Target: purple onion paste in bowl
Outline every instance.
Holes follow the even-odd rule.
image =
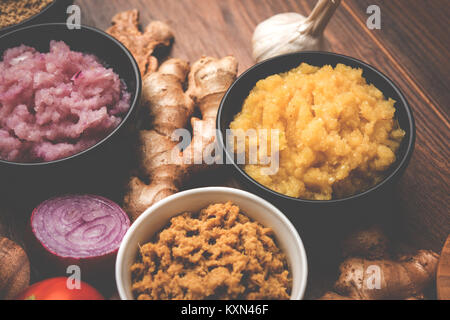
[[[128,177],[130,169],[134,167],[133,156],[140,120],[138,107],[142,88],[141,74],[134,58],[127,48],[119,41],[103,31],[92,27],[82,25],[80,29],[68,29],[66,23],[46,23],[21,28],[0,36],[0,193],[29,212],[37,203],[60,194],[100,194],[115,200],[119,199],[120,187]]]
[[[8,49],[4,52],[0,65],[0,159],[13,162],[48,162],[68,157],[87,149],[103,139],[119,125],[130,108],[131,95],[127,90],[127,86],[113,70],[105,67],[96,55],[73,51],[62,41],[51,41],[49,53],[42,53],[30,46],[22,45]]]

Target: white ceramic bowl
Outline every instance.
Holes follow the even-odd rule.
[[[303,244],[296,230],[289,220],[275,207],[265,200],[248,192],[236,189],[223,187],[208,187],[184,191],[173,195],[158,202],[146,210],[131,226],[124,237],[119,249],[116,262],[116,281],[119,294],[121,299],[126,300],[134,299],[131,290],[132,285],[130,267],[135,262],[138,252],[138,244],[146,243],[169,222],[170,218],[186,211],[196,212],[212,203],[231,201],[239,206],[243,213],[265,226],[272,228],[279,246],[286,254],[293,280],[291,300],[299,300],[303,298],[307,281],[307,260]]]

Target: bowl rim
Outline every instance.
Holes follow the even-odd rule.
[[[39,12],[16,24],[5,26],[7,27],[1,28],[0,27],[0,32],[4,34],[10,33],[10,32],[21,28],[32,21],[40,17],[53,7],[64,3],[64,0],[54,0],[50,3]]]
[[[104,31],[94,27],[82,25],[80,30],[86,29],[88,32],[92,32],[104,37],[109,41],[112,41],[119,49],[123,51],[128,58],[131,64],[131,68],[135,78],[136,84],[136,88],[131,94],[133,99],[130,102],[130,108],[124,116],[118,126],[113,129],[109,134],[90,147],[83,150],[70,156],[50,161],[34,162],[16,162],[4,160],[0,158],[0,164],[12,166],[21,166],[26,167],[43,166],[61,163],[62,162],[71,160],[75,158],[80,157],[98,147],[104,143],[117,133],[125,124],[139,104],[142,88],[142,77],[139,68],[135,59],[129,50],[118,40]],[[47,27],[62,28],[60,27],[67,28],[66,23],[56,22],[58,23],[48,23],[36,24],[16,29],[0,36],[0,45],[4,38],[13,36],[17,32],[22,32],[30,29]],[[77,30],[70,30],[76,33]],[[71,48],[71,50],[76,50],[76,48]],[[0,56],[0,61],[2,61],[2,56]],[[4,51],[8,49],[10,48],[5,48]]]
[[[275,197],[290,201],[307,204],[320,204],[327,205],[341,203],[347,201],[360,199],[377,190],[388,183],[406,168],[413,154],[416,136],[416,128],[412,110],[402,92],[394,82],[383,73],[374,67],[356,58],[332,52],[322,51],[300,51],[272,57],[255,64],[243,72],[232,84],[226,92],[221,101],[218,111],[216,121],[216,138],[219,144],[219,148],[225,154],[226,164],[231,164],[246,181],[251,184]],[[225,145],[224,138],[222,133],[221,120],[226,107],[226,103],[227,99],[233,90],[239,89],[239,84],[242,79],[263,65],[291,56],[297,56],[300,58],[304,55],[320,55],[337,57],[358,64],[362,68],[368,69],[380,76],[397,94],[401,103],[404,107],[408,122],[409,138],[404,155],[393,170],[377,184],[366,190],[344,198],[325,200],[315,200],[296,198],[279,193],[263,185],[248,175],[234,160],[234,154],[230,154]]]
[[[163,207],[168,203],[174,201],[180,201],[183,197],[200,193],[209,193],[220,192],[232,195],[238,195],[246,198],[252,201],[257,202],[266,207],[268,212],[281,222],[287,229],[295,239],[296,246],[300,249],[298,253],[300,258],[303,263],[301,267],[299,278],[299,294],[293,298],[298,300],[303,299],[305,293],[308,280],[308,262],[305,248],[302,240],[297,230],[288,218],[275,206],[263,198],[244,190],[228,187],[200,187],[179,192],[165,198],[150,206],[133,222],[123,238],[117,254],[115,266],[115,272],[116,284],[119,295],[122,300],[127,300],[127,293],[124,284],[124,280],[122,276],[124,269],[125,251],[129,245],[130,240],[135,231],[144,220],[151,218],[153,212]],[[285,252],[286,256],[289,253]]]

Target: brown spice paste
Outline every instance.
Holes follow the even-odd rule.
[[[169,224],[152,241],[141,246],[139,259],[131,268],[133,284],[132,289],[134,296],[139,299],[289,299],[292,282],[285,255],[275,244],[273,231],[250,219],[240,212],[239,207],[228,202],[213,204],[197,213],[186,212],[172,218]]]
[[[55,0],[0,0],[0,29],[12,25],[17,24],[31,17],[40,12],[47,6]]]

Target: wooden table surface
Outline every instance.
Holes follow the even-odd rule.
[[[415,151],[410,164],[396,191],[393,207],[402,219],[398,233],[416,247],[433,249],[439,253],[450,231],[449,143],[450,61],[450,37],[447,28],[450,23],[450,7],[445,0],[424,1],[420,0],[343,0],[325,31],[330,51],[348,55],[362,60],[374,66],[394,80],[404,93],[413,110],[417,128],[417,137]],[[104,29],[108,28],[112,16],[117,12],[135,8],[139,10],[143,27],[152,20],[162,20],[171,26],[175,34],[175,41],[169,55],[193,62],[203,55],[221,56],[232,54],[238,59],[240,73],[254,64],[251,55],[251,36],[257,23],[277,13],[292,11],[307,15],[315,4],[314,0],[120,0],[76,0],[82,11],[82,23]],[[20,242],[21,232],[17,232],[23,222],[4,214],[0,226],[0,232]],[[369,30],[366,25],[368,5],[377,4],[381,10],[381,30]],[[314,297],[317,290],[308,287],[308,297]]]

